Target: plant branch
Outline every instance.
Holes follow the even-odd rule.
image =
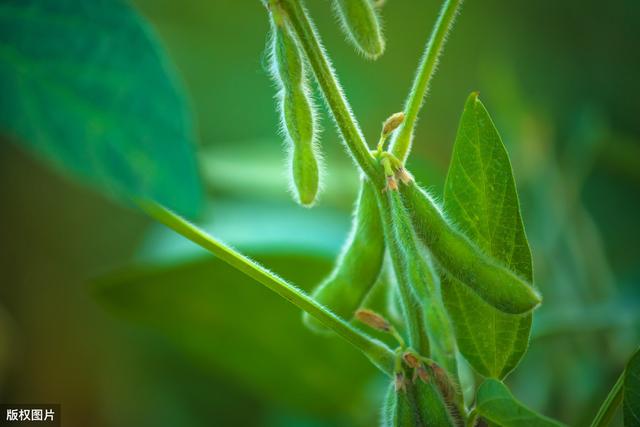
[[[367,176],[379,189],[383,184],[383,178],[380,171],[377,167],[346,98],[343,93],[329,60],[320,42],[317,34],[306,12],[298,0],[276,0],[288,19],[306,56],[341,135],[352,157]]]
[[[299,289],[233,249],[220,242],[183,218],[160,205],[152,202],[140,202],[139,206],[150,216],[179,234],[210,252],[239,271],[254,279],[315,318],[351,344],[367,356],[373,364],[389,376],[393,375],[394,363],[394,353],[383,343],[370,337],[354,327],[318,303]]]
[[[625,371],[623,371],[610,391],[608,395],[598,411],[590,427],[604,427],[608,426],[623,398],[623,387]]]
[[[405,105],[405,119],[391,145],[391,152],[404,163],[410,151],[415,126],[421,106],[429,88],[430,81],[437,67],[438,59],[443,49],[447,35],[452,26],[463,0],[445,0],[442,7],[429,39],[410,92]]]

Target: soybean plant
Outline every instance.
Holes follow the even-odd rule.
[[[512,168],[505,146],[478,94],[472,92],[465,104],[454,146],[441,206],[417,181],[405,165],[414,139],[416,122],[446,39],[463,0],[445,0],[430,37],[402,111],[383,121],[376,147],[370,146],[361,131],[302,0],[263,0],[271,25],[272,75],[278,89],[277,104],[282,116],[282,131],[291,154],[289,166],[297,201],[310,207],[319,195],[319,174],[316,120],[309,85],[314,80],[345,146],[361,173],[359,198],[355,204],[351,230],[330,274],[308,295],[156,204],[142,205],[151,215],[292,302],[304,311],[303,321],[312,332],[337,335],[351,343],[389,378],[386,394],[380,397],[380,426],[555,426],[562,424],[526,407],[513,396],[503,381],[526,353],[534,312],[543,300],[534,283],[531,253],[524,228]],[[384,50],[378,5],[368,0],[334,0],[340,24],[359,53],[375,60]],[[593,426],[607,425],[616,407],[623,401],[626,426],[637,425],[639,362],[636,354],[597,414]],[[387,314],[367,308],[368,295],[374,286],[387,286],[388,303]],[[362,331],[358,323],[389,337],[383,343]],[[390,322],[393,301],[399,302],[401,316],[397,326]],[[463,368],[472,369],[476,375],[462,375]],[[378,280],[383,270],[389,280]]]
[[[372,151],[360,130],[308,14],[300,0],[265,0],[276,41],[280,32],[293,36],[312,72],[342,139],[363,175],[351,232],[330,274],[311,295],[326,310],[350,322],[358,321],[393,337],[397,347],[392,351],[383,345],[367,355],[375,362],[385,352],[383,371],[392,378],[381,405],[381,426],[472,426],[480,422],[501,426],[554,425],[560,424],[523,406],[501,381],[515,368],[527,349],[533,311],[543,302],[534,284],[530,249],[526,238],[509,157],[498,132],[476,92],[469,95],[461,119],[445,190],[445,206],[441,206],[417,183],[405,165],[413,140],[416,121],[446,38],[463,1],[446,0],[431,35],[403,110],[383,122],[378,144]],[[334,0],[334,4],[341,25],[358,52],[373,60],[383,53],[384,45],[378,11],[369,0]],[[384,267],[392,278],[389,292],[397,298],[402,312],[400,330],[406,332],[406,338],[382,315],[365,307],[366,298]],[[325,317],[307,310],[303,320],[315,333],[335,330]],[[300,66],[290,61],[279,61],[279,78],[299,80]],[[459,375],[458,360],[465,360],[482,380],[479,387]],[[295,111],[306,111],[307,99],[290,98],[299,105],[289,107]],[[461,388],[478,391],[465,400]],[[604,413],[613,404],[605,402]]]
[[[196,212],[201,199],[187,120],[181,108],[184,103],[168,74],[166,61],[150,41],[148,30],[122,1],[74,2],[14,1],[0,7],[0,15],[9,30],[0,32],[0,76],[6,90],[0,98],[0,125],[10,128],[20,139],[77,175],[132,199],[144,212],[300,308],[310,331],[341,337],[359,351],[387,377],[379,398],[379,424],[384,427],[467,426],[537,427],[562,425],[520,403],[503,382],[527,352],[533,316],[543,300],[534,282],[534,271],[509,155],[488,112],[477,93],[471,93],[464,104],[441,202],[435,200],[406,167],[414,141],[416,124],[447,36],[461,7],[463,0],[445,0],[435,23],[402,110],[382,121],[377,141],[366,141],[302,0],[262,0],[270,24],[269,55],[294,200],[307,207],[315,205],[321,189],[320,140],[312,93],[319,92],[360,177],[360,190],[354,211],[351,230],[330,274],[309,294],[208,234],[168,208]],[[380,0],[332,0],[339,24],[358,53],[371,61],[385,52]],[[607,426],[621,405],[625,426],[640,426],[640,350],[631,359],[593,419],[592,427]],[[93,48],[67,23],[90,22],[97,26]],[[367,297],[377,285],[390,297],[386,307],[373,310]],[[81,84],[69,77],[70,63],[84,66],[89,76],[104,76]],[[159,103],[148,103],[144,84],[149,81],[166,83],[157,87]],[[142,51],[138,58],[119,45],[106,49],[113,41],[129,43]],[[45,124],[38,126],[30,120],[33,111],[50,111],[57,113],[39,117]],[[125,29],[123,37],[104,38],[113,27]],[[57,102],[32,108],[32,101],[49,98]],[[59,93],[72,94],[74,102],[58,102]],[[159,171],[169,169],[179,180],[166,179]],[[381,338],[374,338],[361,329],[372,328]],[[102,81],[119,86],[101,89]],[[55,19],[56,25],[47,25],[46,16]],[[90,119],[93,109],[104,114]]]

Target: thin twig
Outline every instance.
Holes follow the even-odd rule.
[[[382,371],[391,377],[393,373],[394,363],[394,353],[383,343],[370,337],[333,313],[318,303],[304,292],[250,259],[217,240],[186,220],[157,203],[149,202],[139,202],[140,207],[150,216],[179,234],[210,252],[239,271],[254,279],[304,311],[308,313],[362,352]]]
[[[392,143],[391,152],[404,163],[409,153],[417,117],[429,87],[430,81],[436,70],[439,57],[443,49],[447,35],[452,26],[463,0],[445,0],[428,42],[411,89],[405,104],[405,119]]]

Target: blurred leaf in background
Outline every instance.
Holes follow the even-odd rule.
[[[125,3],[119,0],[65,1],[20,0],[1,2],[0,12],[0,126],[14,136],[16,140],[62,170],[123,196],[150,198],[184,214],[195,215],[201,210],[202,198],[194,150],[194,129],[182,90],[164,52],[145,22]]]
[[[289,409],[290,413],[309,413],[322,420],[351,425],[370,425],[378,416],[368,411],[371,406],[367,392],[376,387],[373,367],[355,350],[339,339],[312,334],[302,325],[300,312],[219,260],[213,259],[204,251],[170,231],[159,226],[149,236],[140,253],[140,267],[98,279],[94,295],[113,313],[165,335],[206,372],[222,372],[254,394],[263,402]],[[226,203],[220,202],[212,211],[206,226],[208,231],[253,256],[272,270],[308,290],[324,276],[330,267],[330,261],[339,248],[336,244],[347,231],[348,223],[330,210],[323,209],[311,216],[306,209],[292,205],[274,204]],[[261,222],[251,221],[259,207]],[[349,365],[348,371],[339,367]]]

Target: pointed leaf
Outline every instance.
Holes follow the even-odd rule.
[[[504,384],[494,379],[487,379],[478,389],[476,410],[483,418],[499,426],[506,427],[543,427],[562,426],[562,424],[549,418],[535,412],[525,406],[517,400],[515,398]]]
[[[498,133],[485,108],[478,98],[477,93],[473,93],[467,100],[459,126],[445,188],[445,210],[456,225],[486,253],[504,264],[529,281],[533,282],[531,254],[522,222],[517,194],[509,157]],[[460,351],[478,373],[490,377],[503,378],[517,365],[527,348],[531,325],[531,313],[523,316],[506,314],[489,305],[460,282],[448,275],[443,278],[443,298],[451,317]]]
[[[637,350],[628,363],[624,373],[623,406],[623,411],[624,427],[636,427],[640,426],[640,350]]]
[[[151,31],[129,5],[119,0],[63,0],[55,1],[11,0],[0,3],[0,130],[60,169],[85,181],[119,195],[151,198],[181,213],[194,215],[199,210],[202,196],[194,152],[194,133],[183,96],[171,67]]]
[[[592,422],[590,427],[603,427],[609,425],[617,412],[619,406],[622,402],[624,427],[636,427],[640,426],[640,348],[632,355],[625,368],[601,405]]]

